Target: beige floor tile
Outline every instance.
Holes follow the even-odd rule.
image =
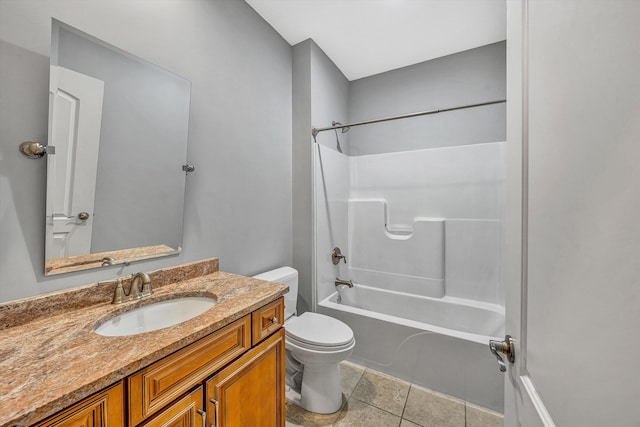
[[[412,384],[409,394],[404,412],[402,417],[408,420],[423,426],[436,427],[465,427],[465,402]]]
[[[313,427],[332,426],[336,421],[340,415],[340,411],[333,414],[318,414],[307,411],[297,406],[287,402],[286,407],[286,422],[287,427],[296,427],[300,426],[307,427]]]
[[[351,397],[360,401],[396,415],[401,416],[403,411],[409,390],[410,384],[401,380],[373,371],[367,369],[362,376]]]
[[[504,427],[504,416],[501,414],[482,407],[467,403],[466,408],[466,427]]]
[[[346,398],[349,398],[362,376],[365,370],[365,368],[359,365],[346,361],[340,363],[340,367],[341,381],[342,391]]]
[[[377,408],[366,404],[356,399],[351,398],[343,409],[337,421],[334,425],[337,427],[399,427],[401,419],[399,417]]]
[[[419,425],[405,419],[402,419],[400,426],[401,427],[423,427]]]

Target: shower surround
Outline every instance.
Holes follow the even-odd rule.
[[[320,144],[315,145],[315,185],[316,297],[318,311],[345,321],[355,331],[357,344],[352,357],[356,362],[499,411],[502,407],[502,378],[487,345],[489,338],[499,338],[504,332],[503,291],[499,281],[500,243],[504,181],[504,142],[487,143],[350,157]],[[334,284],[336,277],[354,280],[354,289],[342,289],[340,299]],[[331,251],[337,245],[346,256],[346,262],[335,266],[331,262]]]

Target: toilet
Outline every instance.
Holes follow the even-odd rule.
[[[253,277],[255,278],[282,283],[289,286],[289,292],[284,296],[285,314],[286,382],[286,396],[288,401],[308,411],[323,414],[333,413],[339,410],[342,404],[342,398],[339,363],[350,356],[355,345],[354,333],[349,326],[338,320],[328,316],[311,312],[306,312],[296,317],[296,307],[298,291],[298,271],[290,267],[282,267]]]

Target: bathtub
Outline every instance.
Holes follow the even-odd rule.
[[[452,297],[432,298],[355,284],[352,289],[344,287],[318,303],[318,312],[337,318],[348,324],[354,332],[356,344],[350,360],[370,368],[443,393],[498,411],[503,412],[504,374],[500,373],[495,357],[489,351],[488,340],[504,338],[504,309],[498,305]]]

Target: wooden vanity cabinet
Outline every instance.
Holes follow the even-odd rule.
[[[282,297],[270,303],[146,367],[114,385],[85,399],[33,427],[192,427],[285,427],[285,345],[283,323],[284,301]]]
[[[213,425],[217,427],[245,427],[249,426],[272,427],[279,427],[284,426],[285,410],[285,351],[284,328],[280,330],[204,383],[207,411],[207,425]]]
[[[120,427],[124,425],[124,389],[122,381],[102,391],[87,398],[51,417],[46,420],[35,425],[37,427]]]

